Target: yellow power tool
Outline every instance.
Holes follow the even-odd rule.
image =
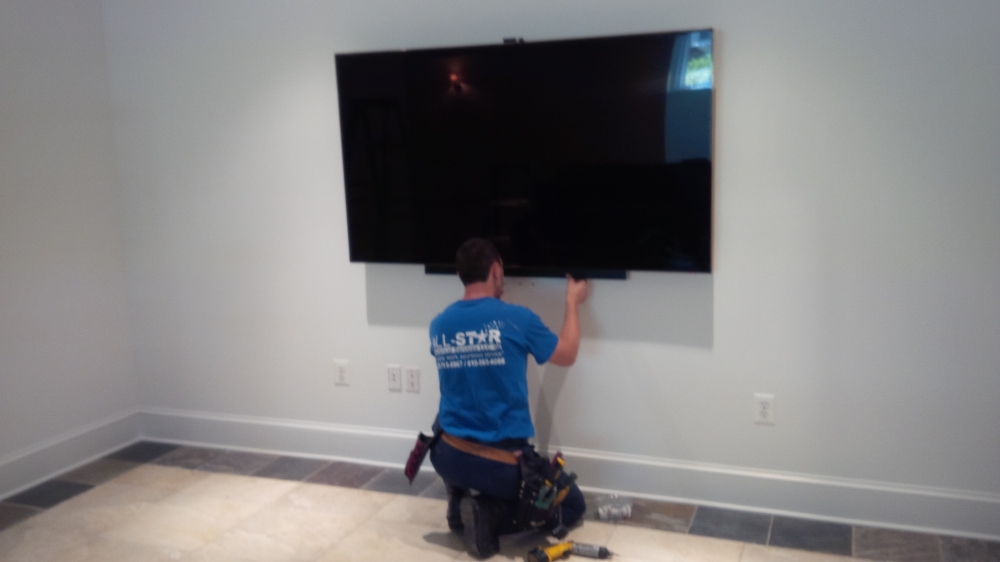
[[[568,553],[574,554],[591,558],[604,559],[611,557],[611,554],[606,547],[602,547],[570,541],[560,543],[544,548],[538,547],[529,552],[525,558],[526,562],[553,562]]]

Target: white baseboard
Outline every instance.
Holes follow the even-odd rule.
[[[568,448],[562,448],[569,466],[580,475],[581,487],[613,493],[623,491],[634,496],[842,523],[992,540],[1000,540],[1000,494],[984,493],[806,474],[790,473]]]
[[[144,438],[155,441],[247,451],[349,461],[387,467],[403,467],[415,441],[417,432],[400,430],[261,417],[198,412],[159,408],[141,409],[141,431]]]
[[[135,411],[128,411],[104,418],[0,457],[0,500],[14,495],[52,478],[137,441],[140,437],[140,415]]]
[[[762,512],[830,521],[1000,541],[1000,494],[781,472],[571,448],[562,449],[570,467],[580,475],[579,483],[585,490],[627,494],[639,497]],[[141,439],[352,461],[388,467],[403,467],[417,432],[402,430],[155,408],[149,408],[103,419],[0,458],[0,500]]]

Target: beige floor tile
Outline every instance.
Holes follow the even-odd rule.
[[[242,562],[295,562],[311,559],[300,557],[294,544],[261,534],[251,532],[240,529],[231,529],[199,550],[191,557],[195,560],[215,561],[222,560],[238,560]]]
[[[419,562],[451,562],[462,552],[461,540],[457,535],[430,526],[407,523],[370,520],[337,543],[332,549],[319,559],[319,562],[377,562],[396,561]]]
[[[739,542],[626,526],[616,526],[607,547],[613,552],[625,558],[635,558],[652,562],[739,562],[745,544]]]
[[[0,535],[0,560],[7,562],[51,562],[59,560],[77,550],[81,549],[94,540],[92,536],[78,530],[69,530],[43,526],[32,526],[21,524],[4,530]]]
[[[209,478],[211,474],[186,469],[148,464],[144,464],[113,479],[108,483],[127,484],[137,486],[149,487],[164,490],[170,493],[176,493],[200,481]]]
[[[242,523],[236,528],[225,533],[204,549],[209,552],[229,550],[242,559],[249,560],[277,561],[282,560],[297,561],[314,560],[329,550],[341,539],[359,526],[361,522],[352,518],[336,514],[292,508],[280,508],[268,507]],[[249,546],[259,544],[253,552],[246,552]]]
[[[744,549],[741,562],[850,562],[853,558],[824,553],[820,553],[776,547],[771,547],[753,544],[747,544]]]
[[[372,517],[376,520],[391,522],[401,522],[425,525],[436,528],[447,529],[446,511],[447,513],[447,500],[398,495],[393,498]]]
[[[364,490],[317,484],[304,483],[298,485],[273,503],[270,507],[277,508],[291,508],[328,513],[356,520],[360,523],[371,517],[398,496]]]
[[[167,562],[180,561],[184,555],[182,551],[175,549],[140,545],[105,539],[98,539],[93,542],[65,553],[59,558],[48,561],[51,562]]]
[[[260,505],[256,504],[205,498],[196,498],[185,504],[175,505],[161,503],[152,506],[127,522],[108,531],[105,535],[109,538],[139,544],[190,551],[200,548],[262,509]]]
[[[566,538],[570,540],[577,542],[602,546],[607,546],[616,527],[612,524],[586,520],[581,525],[573,529]]]
[[[92,535],[99,535],[117,528],[134,520],[145,512],[153,509],[153,504],[147,503],[136,503],[123,505],[91,505],[70,508],[62,505],[44,512],[25,522],[25,526],[44,527],[65,532],[77,531]]]
[[[293,481],[213,473],[166,498],[162,503],[174,505],[192,505],[208,500],[216,500],[265,505],[270,504],[301,484]]]
[[[185,554],[180,560],[180,562],[251,562],[239,557],[234,553],[221,553],[207,546],[191,553]]]

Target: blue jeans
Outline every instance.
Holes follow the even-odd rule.
[[[517,504],[521,480],[519,467],[483,458],[463,452],[440,440],[430,452],[431,462],[448,487],[463,489],[473,489],[483,494],[503,501],[509,514],[513,514]],[[574,483],[567,495],[545,527],[549,531],[559,524],[560,513],[563,525],[571,527],[581,520],[587,507],[582,493]],[[509,440],[500,444],[486,444],[510,451],[520,450],[528,446],[527,440]],[[509,527],[501,527],[501,533],[520,531]],[[453,508],[449,504],[449,517]]]

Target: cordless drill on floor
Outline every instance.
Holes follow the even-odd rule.
[[[574,554],[591,558],[606,559],[611,557],[610,551],[605,547],[566,541],[546,548],[538,547],[529,552],[525,558],[526,562],[553,562],[568,553]]]

